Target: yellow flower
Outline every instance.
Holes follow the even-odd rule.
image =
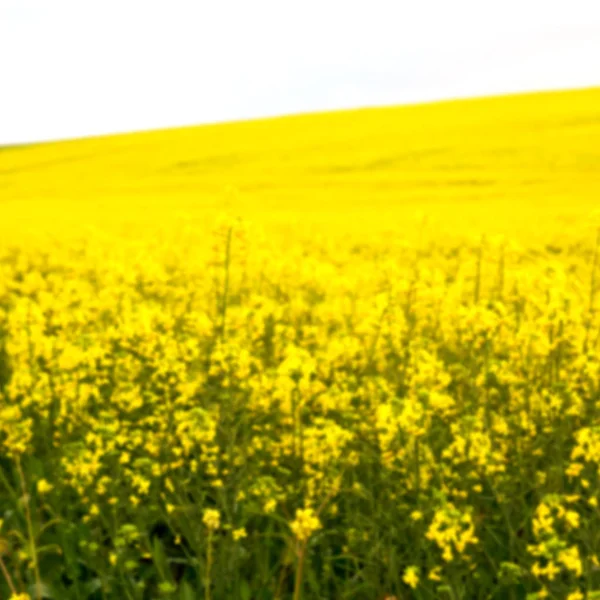
[[[434,567],[430,572],[428,576],[428,579],[438,582],[441,581],[440,573],[441,569],[441,567],[437,566],[439,567]]]
[[[16,594],[12,594],[9,599],[10,600],[31,600],[31,598],[29,594],[25,593],[20,593]]]
[[[566,468],[565,474],[570,478],[579,476],[584,467],[585,466],[581,463],[571,463],[567,469]]]
[[[455,555],[454,550],[463,557],[469,544],[473,545],[477,544],[479,540],[475,535],[475,530],[471,514],[467,513],[461,514],[451,503],[447,507],[440,509],[436,512],[427,532],[425,535],[426,538],[435,542],[442,551],[442,557],[444,561],[449,562],[455,559]]]
[[[209,530],[213,531],[219,528],[220,524],[220,514],[218,510],[212,509],[205,509],[203,514],[203,518],[202,520]]]
[[[408,566],[403,576],[403,581],[413,589],[415,589],[419,583],[418,568],[415,566]]]
[[[423,517],[423,513],[420,511],[416,510],[412,512],[410,516],[412,520],[416,522],[417,521],[421,520]]]
[[[313,509],[309,508],[305,509],[297,509],[295,520],[289,525],[295,536],[300,542],[304,542],[309,539],[313,532],[321,528],[321,524]]]
[[[564,517],[565,522],[568,524],[569,528],[574,529],[578,528],[580,523],[580,517],[577,512],[568,510],[565,514]]]
[[[558,556],[558,561],[563,564],[566,568],[574,573],[578,577],[582,576],[583,571],[582,562],[579,555],[579,551],[577,546],[573,546],[567,549],[560,552]]]
[[[566,600],[584,600],[584,595],[578,589],[577,591],[573,592],[568,595]]]
[[[445,546],[441,557],[447,562],[449,562],[453,560],[454,556],[451,546]]]
[[[248,536],[247,535],[246,529],[242,527],[233,531],[232,535],[234,540],[237,541]]]
[[[547,565],[545,570],[547,576],[550,581],[553,581],[560,572],[560,568],[552,561],[550,561]]]
[[[43,495],[48,493],[52,490],[54,486],[51,484],[45,479],[40,479],[37,483],[37,490],[40,495]]]

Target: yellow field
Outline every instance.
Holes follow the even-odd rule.
[[[426,213],[447,232],[462,233],[469,227],[510,233],[517,229],[533,234],[529,221],[556,226],[560,218],[562,229],[580,229],[589,212],[600,205],[600,88],[583,91],[543,94],[303,116],[100,138],[3,150],[0,154],[0,190],[4,225],[12,229],[14,222],[84,222],[88,225],[130,222],[155,227],[159,213],[160,226],[184,219],[196,223],[227,205],[236,215],[288,224],[298,220],[346,230],[411,230],[415,213]],[[226,191],[232,185],[240,192],[234,200]]]
[[[428,598],[432,599],[600,598],[600,316],[600,89],[586,90],[313,115],[0,149],[0,598],[235,600]]]

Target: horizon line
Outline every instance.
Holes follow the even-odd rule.
[[[413,100],[405,102],[394,103],[368,104],[327,109],[311,109],[302,111],[275,113],[244,117],[181,124],[177,124],[128,130],[118,130],[106,132],[36,140],[32,141],[0,143],[0,151],[54,144],[63,144],[82,141],[94,140],[135,135],[149,135],[155,133],[249,123],[266,122],[285,119],[289,119],[338,113],[346,113],[382,109],[396,109],[443,104],[448,104],[475,101],[481,101],[526,96],[553,94],[566,94],[574,92],[582,92],[600,89],[600,82],[596,84],[571,86],[552,88],[539,88],[493,93],[479,93],[467,95],[425,97],[421,100]]]

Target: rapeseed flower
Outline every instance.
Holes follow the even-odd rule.
[[[407,567],[403,576],[403,581],[409,586],[413,589],[415,589],[419,582],[418,567],[414,566]]]
[[[54,487],[54,486],[44,479],[40,479],[37,483],[37,489],[39,494],[42,495],[49,493]]]
[[[321,523],[317,515],[315,515],[314,510],[310,508],[298,509],[296,512],[296,517],[294,521],[290,523],[290,527],[296,538],[300,542],[305,542],[310,538],[313,533],[322,527]]]
[[[373,579],[364,585],[378,587],[400,545],[411,542],[429,562],[416,562],[399,575],[406,585],[434,598],[439,583],[462,578],[466,597],[493,592],[479,587],[494,579],[489,560],[504,544],[531,560],[519,565],[557,597],[577,593],[571,581],[599,568],[581,540],[592,539],[596,515],[600,436],[597,424],[600,320],[599,253],[587,228],[589,208],[599,198],[596,111],[598,91],[548,98],[542,116],[530,101],[519,100],[505,113],[500,100],[460,109],[433,107],[429,120],[418,110],[332,116],[192,131],[179,139],[166,132],[131,138],[131,142],[93,140],[1,150],[2,214],[0,221],[0,455],[8,457],[0,478],[0,505],[30,507],[40,548],[50,552],[74,515],[82,515],[80,559],[91,566],[103,557],[114,597],[143,592],[123,589],[117,569],[135,572],[139,558],[150,559],[146,543],[168,526],[164,547],[167,562],[206,550],[203,594],[222,574],[224,556],[243,560],[250,587],[283,564],[326,576],[339,595],[351,595],[357,575]],[[4,524],[4,554],[28,565],[31,559],[26,527],[8,512]],[[228,211],[212,228],[215,197],[226,179],[237,182],[238,192],[227,194]],[[278,541],[289,527],[296,544],[282,559]],[[21,496],[20,463],[25,489],[36,489],[43,502]],[[140,536],[125,535],[117,525],[135,522]],[[343,554],[344,578],[335,579],[338,552]],[[159,594],[159,586],[145,581],[145,594]],[[225,517],[258,535],[220,523]],[[126,171],[147,173],[136,184]],[[237,218],[236,213],[252,215],[255,226]],[[280,594],[278,574],[268,594]],[[479,580],[462,575],[486,571]]]
[[[220,525],[220,511],[213,509],[205,509],[203,515],[202,521],[207,527],[211,531],[217,530]]]

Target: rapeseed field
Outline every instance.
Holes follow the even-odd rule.
[[[600,89],[301,116],[0,149],[0,598],[75,600],[216,600],[569,599],[600,598]]]

